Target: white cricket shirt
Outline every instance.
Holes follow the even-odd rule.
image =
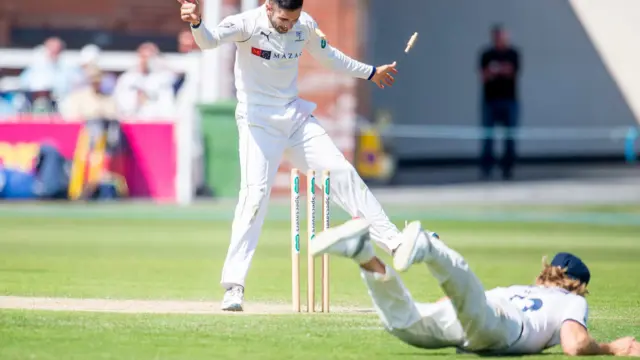
[[[586,328],[588,316],[588,306],[585,298],[558,288],[552,288],[537,286],[512,286],[496,288],[487,292],[487,297],[499,297],[508,299],[521,311],[523,322],[523,332],[521,337],[510,350],[521,353],[538,353],[547,348],[560,344],[560,329],[565,321],[572,320],[581,324]]]
[[[272,27],[267,15],[266,6],[262,5],[258,8],[227,17],[214,29],[207,29],[203,23],[192,29],[195,41],[202,50],[214,49],[224,43],[234,42],[236,46],[236,58],[234,68],[238,102],[254,105],[285,105],[296,99],[298,95],[297,82],[299,61],[305,49],[317,60],[327,67],[346,75],[369,80],[375,72],[375,67],[354,60],[332,46],[316,32],[317,24],[309,14],[302,12],[298,22],[286,34],[280,34]]]

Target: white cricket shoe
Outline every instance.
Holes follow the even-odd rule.
[[[404,228],[401,235],[402,239],[401,245],[397,249],[394,254],[393,260],[394,268],[401,272],[405,272],[410,268],[412,264],[423,262],[430,251],[431,245],[428,232],[423,232],[420,221],[413,221]]]
[[[309,250],[314,257],[323,254],[331,254],[353,259],[361,263],[368,261],[374,256],[374,250],[372,245],[369,240],[369,223],[363,219],[353,219],[339,226],[328,229],[318,234],[311,242]]]
[[[242,286],[236,285],[227,290],[224,295],[221,308],[224,311],[243,311],[244,289]]]
[[[398,249],[402,243],[402,232],[398,233],[393,239],[393,243],[397,243],[395,246],[388,251],[389,255],[390,255],[393,257]],[[407,227],[408,223],[408,222],[409,221],[405,220],[404,226]]]

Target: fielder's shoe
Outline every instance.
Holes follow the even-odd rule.
[[[394,240],[398,241],[398,245],[391,249],[390,254],[393,257],[398,249],[402,243],[402,233],[399,233]],[[404,226],[407,227],[408,223],[409,222],[405,220]]]
[[[398,271],[403,272],[408,270],[412,264],[423,262],[430,251],[431,245],[429,238],[430,235],[422,230],[420,221],[413,221],[404,228],[402,232],[402,242],[395,252],[393,259],[394,267]]]
[[[359,263],[365,263],[375,256],[373,246],[369,240],[369,225],[367,221],[363,219],[353,219],[339,226],[325,230],[316,236],[311,242],[309,250],[314,257],[326,253],[354,259]]]
[[[223,311],[243,311],[244,289],[242,286],[237,285],[232,287],[225,292],[221,307]]]

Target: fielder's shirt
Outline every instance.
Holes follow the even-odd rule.
[[[586,328],[588,319],[588,306],[585,298],[562,289],[538,286],[517,286],[502,287],[487,291],[487,297],[499,297],[508,299],[520,309],[524,323],[522,337],[514,346],[519,350],[534,353],[539,352],[547,348],[560,344],[560,331],[564,322],[569,320],[577,322]]]
[[[375,67],[356,61],[330,45],[318,30],[318,25],[310,15],[303,11],[295,25],[285,34],[278,33],[272,26],[267,16],[266,5],[238,14],[226,17],[216,28],[209,30],[202,24],[192,30],[196,43],[202,50],[213,49],[224,43],[236,42],[236,58],[234,68],[238,102],[253,105],[286,105],[298,97],[297,81],[299,61],[304,49],[308,51],[314,58],[327,67],[349,76],[370,80],[376,71]]]

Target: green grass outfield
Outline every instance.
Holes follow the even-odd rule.
[[[223,293],[218,282],[228,243],[231,213],[228,205],[198,205],[184,209],[137,204],[88,206],[38,205],[0,205],[0,296],[73,298],[202,301],[219,301]],[[0,310],[0,359],[421,359],[431,356],[442,358],[458,356],[452,350],[426,351],[405,345],[383,331],[374,313],[289,314],[173,314],[78,312],[69,308],[65,311],[23,310]],[[531,282],[540,268],[542,256],[566,249],[580,254],[591,268],[590,323],[593,333],[603,341],[626,335],[640,335],[640,206],[598,206],[594,207],[497,207],[387,208],[399,226],[406,219],[421,219],[428,228],[438,232],[442,239],[462,253],[487,287]],[[247,304],[263,304],[288,309],[291,299],[291,270],[287,206],[275,206],[269,215],[247,282]],[[335,308],[370,308],[371,304],[355,265],[348,260],[331,258],[331,305]],[[417,266],[402,277],[418,301],[434,301],[443,294],[425,268]],[[302,302],[306,300],[306,258],[304,242],[301,256]],[[317,301],[320,297],[319,260],[317,266]],[[559,349],[551,349],[549,358],[560,357]],[[345,219],[344,215],[336,214],[336,223]]]

